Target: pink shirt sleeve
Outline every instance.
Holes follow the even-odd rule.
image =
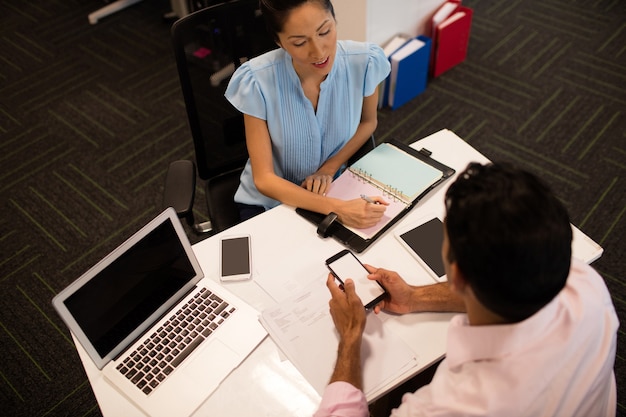
[[[329,384],[325,389],[320,406],[313,417],[369,417],[369,411],[365,395],[359,390],[352,385],[346,382],[339,381]]]

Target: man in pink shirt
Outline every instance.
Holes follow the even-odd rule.
[[[370,279],[378,280],[390,295],[373,310],[377,313],[383,310],[399,314],[429,311],[456,311],[464,313],[453,317],[448,334],[446,358],[440,364],[430,384],[403,396],[401,404],[391,412],[391,416],[526,416],[608,417],[616,415],[616,390],[613,370],[618,320],[604,281],[590,266],[571,258],[572,231],[566,209],[544,184],[531,174],[506,164],[472,164],[459,176],[446,193],[446,214],[442,252],[448,282],[420,287],[410,286],[395,272],[369,266]],[[360,349],[367,314],[351,280],[347,280],[342,291],[329,274],[327,285],[331,294],[330,311],[340,337],[335,369],[315,416],[369,416],[368,406],[363,394]]]

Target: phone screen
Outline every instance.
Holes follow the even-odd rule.
[[[367,270],[351,251],[347,250],[343,250],[326,261],[327,266],[335,276],[343,283],[346,279],[350,278],[354,281],[356,293],[364,304],[366,308],[370,308],[379,302],[385,294],[384,288],[376,281],[370,280],[366,277],[370,274]]]
[[[250,278],[251,274],[250,251],[250,236],[237,237],[223,238],[221,241],[221,275],[222,279],[245,279]]]

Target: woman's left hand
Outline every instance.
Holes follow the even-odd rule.
[[[328,190],[333,179],[332,176],[323,174],[316,173],[309,176],[302,182],[301,186],[311,192],[318,194],[324,195]]]

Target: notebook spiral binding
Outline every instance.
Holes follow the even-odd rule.
[[[350,173],[360,181],[365,183],[366,182],[381,190],[384,196],[392,199],[396,202],[401,202],[408,205],[411,202],[406,198],[404,198],[403,192],[397,188],[393,187],[389,185],[383,185],[376,181],[372,179],[372,176],[366,171],[359,168],[355,168],[349,167],[348,169]]]

